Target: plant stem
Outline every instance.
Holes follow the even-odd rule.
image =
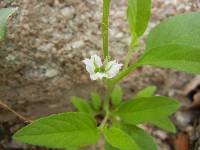
[[[102,32],[103,48],[103,54],[105,60],[108,56],[109,58],[108,43],[108,34],[109,18],[110,6],[111,0],[103,0],[103,10],[102,25]]]
[[[107,112],[109,111],[109,93],[108,90],[104,100],[104,111]]]
[[[138,46],[138,41],[136,36],[135,36],[133,37],[132,37],[130,45],[128,51],[125,61],[123,69],[124,71],[128,66],[130,61],[133,54],[136,50],[137,44]]]
[[[101,130],[104,128],[109,117],[109,113],[107,111],[106,114],[104,118],[99,127],[100,131]]]
[[[18,117],[24,121],[24,122],[31,123],[32,121],[26,118],[20,114],[16,112],[16,111],[11,108],[6,104],[1,101],[0,102],[0,106],[1,106],[5,109],[11,112]]]
[[[106,88],[106,94],[104,99],[103,108],[105,112],[105,116],[99,128],[102,129],[104,128],[108,119],[109,119],[110,111],[109,105],[110,101],[109,102],[110,98],[110,94],[112,91],[113,87],[110,86],[108,82],[106,82],[107,87]]]
[[[140,66],[139,61],[135,63],[129,67],[121,71],[116,77],[111,80],[109,84],[111,85],[115,85],[115,84],[126,76],[130,73],[134,71],[136,68]]]
[[[103,8],[102,25],[102,35],[103,49],[103,53],[104,61],[106,61],[108,57],[109,58],[108,41],[108,34],[109,18],[110,8],[111,0],[103,0]],[[109,103],[110,93],[112,89],[109,85],[107,81],[106,95],[104,101],[103,108],[105,112],[105,116],[100,126],[99,127],[100,130],[102,130],[105,126],[109,117]]]
[[[106,98],[105,96],[103,107],[105,112],[105,116],[102,122],[101,121],[101,125],[99,127],[100,131],[101,130],[104,128],[109,117],[109,96],[110,95],[106,94]]]

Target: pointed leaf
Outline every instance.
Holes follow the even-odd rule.
[[[114,147],[108,143],[106,141],[105,146],[105,150],[120,150]]]
[[[163,129],[169,132],[176,133],[176,128],[173,123],[169,118],[161,118],[159,119],[158,119],[151,121],[151,123],[162,129]]]
[[[79,150],[76,148],[68,148],[65,150]]]
[[[140,150],[138,146],[132,138],[126,133],[120,129],[118,128],[113,127],[109,129],[105,129],[104,132],[104,134],[106,141],[114,147],[124,150]]]
[[[14,8],[1,8],[0,11],[0,41],[4,39],[6,34],[6,29],[7,31],[6,27],[7,25],[7,21],[9,17],[10,16],[18,9]]]
[[[25,127],[20,130],[14,135],[14,139],[15,139],[24,143],[35,145],[51,147],[52,148],[63,148],[80,147],[92,144],[95,144],[99,138],[99,133],[97,129],[95,121],[91,116],[84,113],[77,113],[71,112],[73,113],[64,113],[53,115],[39,119],[35,121],[29,125]]]
[[[93,107],[97,110],[100,110],[101,106],[101,98],[99,94],[95,92],[93,92],[91,93],[92,103]]]
[[[135,37],[134,34],[137,37],[141,36],[145,31],[148,24],[151,12],[151,0],[128,0],[128,14],[127,12],[128,17],[128,21],[130,30],[133,36]]]
[[[139,146],[141,150],[157,150],[157,147],[153,139],[150,134],[149,134],[143,130],[135,126],[127,126],[126,125],[125,130],[134,140]]]
[[[169,68],[173,68],[182,71],[200,74],[200,13],[198,12],[196,13],[188,13],[173,17],[171,17],[165,21],[161,23],[152,30],[147,39],[147,48],[144,54],[141,58],[138,63],[140,65],[151,65],[159,67]]]
[[[120,116],[126,123],[135,124],[147,123],[153,120],[154,120],[169,116],[170,115],[176,111],[179,107],[179,102],[176,101],[176,100],[166,97],[154,96],[156,97],[152,97],[136,98],[136,99],[125,102],[119,106],[118,110],[116,111],[116,115]]]
[[[111,97],[112,103],[115,107],[116,106],[120,104],[122,100],[123,92],[120,86],[116,86],[111,94]]]
[[[83,112],[91,114],[93,113],[93,111],[87,100],[81,99],[83,98],[76,97],[72,97],[71,100],[71,102],[76,109],[80,112]]]
[[[153,96],[157,88],[155,87],[157,86],[149,86],[145,88],[138,92],[136,96],[135,97],[135,98],[144,97],[148,97]]]

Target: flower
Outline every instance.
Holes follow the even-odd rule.
[[[116,60],[105,62],[103,64],[100,57],[96,55],[92,55],[90,59],[87,59],[83,60],[83,61],[86,66],[86,70],[89,72],[91,80],[94,80],[106,78],[112,78],[117,75],[119,71],[123,65],[122,64],[118,64]]]

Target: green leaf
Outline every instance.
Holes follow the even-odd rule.
[[[88,102],[86,102],[88,101],[78,97],[72,97],[71,100],[71,102],[76,109],[80,112],[83,112],[91,114],[93,113],[93,111]]]
[[[157,150],[157,147],[152,137],[148,133],[141,129],[135,126],[127,126],[126,125],[125,130],[133,139],[139,146],[141,150]]]
[[[176,128],[172,122],[168,117],[159,119],[157,119],[149,122],[157,126],[158,127],[170,132],[174,133],[176,132]],[[152,96],[155,92],[156,91],[156,87],[154,86],[150,86],[146,88],[137,93],[137,96],[136,94],[135,98],[146,97]]]
[[[14,139],[15,139],[24,143],[35,145],[51,147],[52,148],[64,148],[79,147],[86,146],[91,144],[95,144],[99,138],[99,133],[97,129],[95,120],[89,115],[85,113],[76,112],[72,112],[70,113],[64,113],[53,115],[39,119],[35,121],[29,125],[25,127],[20,130],[14,135]]]
[[[128,12],[127,12],[129,27],[131,32],[133,36],[136,34],[136,37],[142,36],[145,31],[147,27],[150,18],[151,10],[151,0],[128,0]]]
[[[198,12],[196,13],[188,13],[173,17],[171,17],[165,21],[161,23],[152,30],[147,39],[147,48],[144,54],[139,61],[137,65],[151,65],[159,67],[169,68],[173,68],[182,71],[200,74],[200,13]]]
[[[95,92],[93,92],[91,93],[92,103],[93,106],[96,110],[100,110],[101,106],[101,99],[100,95]]]
[[[151,121],[151,123],[162,129],[163,129],[169,132],[176,133],[176,128],[173,123],[170,119],[166,117],[167,118],[162,118]]]
[[[9,17],[10,16],[18,9],[14,8],[1,8],[0,11],[0,41],[4,39],[6,34],[6,29],[7,31],[6,27],[7,25],[7,21]]]
[[[122,100],[123,92],[120,86],[116,86],[113,90],[111,94],[111,100],[113,105],[116,106],[120,104]]]
[[[156,86],[149,86],[145,88],[138,92],[136,96],[135,97],[135,98],[144,97],[148,97],[153,96],[157,89]]]
[[[65,150],[79,150],[76,148],[68,148]]]
[[[175,112],[179,107],[179,102],[176,101],[176,100],[166,97],[154,96],[156,97],[150,97],[136,98],[136,99],[125,102],[121,105],[120,105],[118,109],[115,113],[123,119],[126,123],[132,124],[136,125],[135,124],[147,123],[153,120],[160,119],[168,116]]]
[[[120,150],[114,147],[108,143],[106,141],[105,146],[105,150]]]
[[[111,127],[113,128],[106,129],[104,130],[104,134],[106,141],[114,147],[124,150],[140,150],[138,146],[132,138],[126,133],[120,129],[119,128]]]

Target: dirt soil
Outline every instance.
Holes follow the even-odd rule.
[[[82,60],[94,53],[101,54],[101,20],[102,0],[47,0],[43,1],[37,0],[0,0],[0,8],[7,7],[20,7],[16,15],[9,24],[8,37],[4,42],[0,43],[0,99],[22,115],[30,119],[35,119],[39,117],[55,113],[69,111],[73,110],[69,103],[70,96],[76,95],[88,98],[90,93],[88,91],[96,90],[103,94],[103,88],[101,83],[91,82],[85,69]],[[170,96],[180,99],[184,105],[189,103],[186,96],[185,87],[196,77],[189,74],[177,72],[173,70],[146,67],[139,69],[121,82],[122,86],[126,92],[125,98],[135,94],[139,90],[148,85],[155,85],[159,88],[156,94]],[[109,34],[110,32],[110,49],[113,58],[117,59],[121,62],[124,58],[127,50],[130,37],[128,30],[126,18],[127,0],[113,0],[111,9]],[[142,47],[133,60],[139,56],[145,46],[144,43],[147,33],[160,21],[170,16],[177,15],[186,12],[199,10],[200,5],[198,0],[153,0],[152,18],[147,31],[141,41]],[[0,150],[45,150],[45,148],[33,147],[18,143],[12,139],[12,135],[16,130],[25,125],[25,123],[8,111],[0,109]],[[159,150],[173,150],[173,140],[177,135],[170,134],[151,126],[146,126],[147,130],[153,134],[159,146]],[[102,145],[102,140],[99,144],[87,149],[103,150]],[[174,120],[178,128],[182,128],[176,116]],[[183,116],[178,114],[178,118]]]

